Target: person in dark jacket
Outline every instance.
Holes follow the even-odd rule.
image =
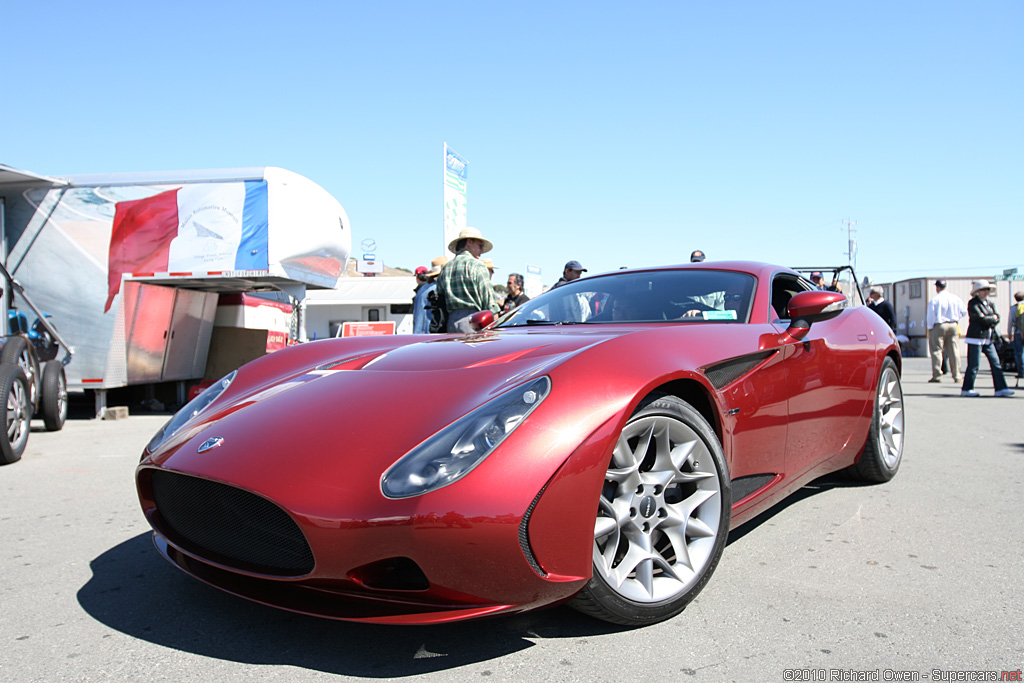
[[[587,272],[587,269],[582,266],[578,260],[570,260],[565,265],[563,272],[563,276],[550,288],[553,289],[572,281],[580,278],[583,272]]]
[[[812,284],[820,290],[838,292],[839,290],[838,283],[834,277],[831,285],[826,285],[823,275],[821,271],[812,271],[809,276]]]
[[[528,301],[529,297],[524,293],[524,279],[522,275],[517,273],[511,273],[508,278],[507,283],[507,295],[502,307],[502,312],[510,311]]]
[[[884,291],[882,287],[878,286],[874,286],[870,288],[869,297],[869,301],[867,307],[881,317],[894,332],[896,331],[896,319],[894,310],[892,304],[883,298]]]
[[[1018,385],[1020,379],[1024,379],[1024,291],[1017,291],[1014,295],[1015,300],[1010,309],[1009,325],[1009,329],[1012,340],[1017,371]]]
[[[989,282],[980,280],[972,282],[972,297],[967,306],[969,322],[965,340],[967,344],[967,367],[964,375],[961,396],[968,397],[976,397],[980,394],[974,390],[974,383],[980,367],[980,357],[983,352],[989,363],[997,397],[1006,397],[1014,395],[1014,391],[1008,388],[994,343],[995,329],[1000,319],[993,306],[988,300],[989,295],[995,288]]]
[[[418,285],[414,291],[413,308],[413,334],[425,334],[430,332],[431,321],[433,312],[430,305],[431,293],[436,289],[436,278],[442,268],[448,261],[447,257],[442,256],[433,259],[431,268],[428,272],[424,266],[418,267],[416,275]],[[423,272],[419,272],[422,267]]]

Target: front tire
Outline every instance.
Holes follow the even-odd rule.
[[[6,339],[0,352],[0,363],[14,364],[22,368],[29,383],[29,400],[34,409],[38,404],[38,363],[35,358],[34,351],[26,339],[21,336],[13,336]]]
[[[32,408],[29,402],[29,382],[20,366],[2,362],[0,366],[0,406],[5,406],[5,431],[0,437],[0,464],[10,464],[20,459],[25,449],[30,431]]]
[[[644,406],[631,417],[618,438],[599,501],[595,527],[593,577],[569,605],[584,613],[612,623],[635,626],[656,623],[680,613],[707,583],[720,558],[728,535],[731,505],[731,489],[723,451],[712,428],[696,410],[676,397],[664,396]]]
[[[904,420],[903,397],[900,376],[894,361],[887,357],[883,362],[877,388],[873,415],[866,445],[857,463],[848,469],[848,473],[854,478],[869,482],[883,483],[892,479],[898,471],[901,462],[903,446]]]

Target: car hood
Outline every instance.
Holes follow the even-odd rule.
[[[481,367],[497,364],[549,362],[554,358],[571,354],[627,332],[623,329],[605,330],[580,328],[572,330],[544,331],[515,330],[511,331],[490,331],[466,336],[437,338],[398,345],[381,352],[364,365],[363,369],[388,372],[413,372],[417,373]]]
[[[384,471],[422,441],[475,408],[519,383],[550,372],[579,352],[631,331],[625,326],[610,329],[491,332],[459,337],[410,337],[354,344],[318,342],[276,353],[242,368],[225,394],[143,462],[143,466],[153,465],[223,481],[266,494],[294,511],[302,510],[312,517],[327,515],[344,499],[386,503],[378,483]],[[201,446],[212,438],[222,439],[217,447],[199,452]],[[553,378],[553,395],[559,382]]]

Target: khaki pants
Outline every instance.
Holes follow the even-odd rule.
[[[929,330],[929,346],[932,370],[932,378],[939,378],[941,374],[942,358],[944,349],[949,364],[953,382],[959,382],[961,365],[958,340],[959,332],[958,324],[954,322],[938,323]]]

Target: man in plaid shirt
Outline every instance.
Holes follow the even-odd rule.
[[[494,244],[483,238],[478,228],[465,228],[447,247],[457,256],[444,267],[437,279],[437,290],[439,302],[447,312],[446,332],[468,333],[475,331],[469,324],[469,317],[481,310],[499,311],[499,305],[490,283],[490,274],[486,266],[479,260],[481,254],[489,252]]]

